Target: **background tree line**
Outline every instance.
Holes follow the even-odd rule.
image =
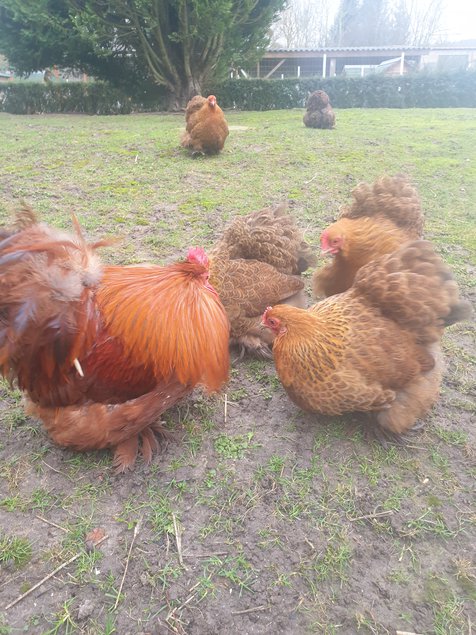
[[[343,47],[350,46],[410,45],[425,46],[438,37],[443,7],[443,0],[340,0],[338,4],[333,0],[290,0],[272,29],[272,42],[274,46],[283,46],[287,48],[305,48],[335,46]]]
[[[181,107],[211,81],[224,78],[231,68],[248,67],[261,57],[270,42],[287,47],[344,46],[398,44],[427,44],[437,30],[442,10],[442,0],[343,0],[335,11],[335,0],[0,0],[0,54],[6,55],[16,71],[25,74],[55,65],[80,71],[100,79],[105,79],[130,94],[150,93],[155,85],[167,90],[169,109]]]

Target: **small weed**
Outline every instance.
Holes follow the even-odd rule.
[[[259,535],[261,540],[257,543],[261,548],[265,549],[279,547],[283,546],[282,538],[276,530],[264,529],[259,531]]]
[[[173,515],[173,511],[171,506],[169,497],[156,491],[152,495],[152,490],[149,490],[149,504],[147,505],[149,518],[154,531],[158,534],[174,534]]]
[[[388,574],[388,579],[399,584],[404,585],[408,584],[411,578],[409,574],[405,571],[400,570],[396,570],[391,572]]]
[[[32,556],[32,545],[28,539],[20,537],[14,537],[0,534],[0,564],[5,565],[10,563],[14,566],[18,568],[22,567],[29,562]]]
[[[247,398],[248,397],[248,393],[246,389],[244,388],[240,388],[233,391],[231,391],[228,395],[230,403],[231,402],[239,402]]]
[[[75,564],[76,575],[75,576],[77,583],[83,584],[95,580],[95,576],[92,574],[97,565],[102,559],[103,555],[100,549],[94,549],[89,552],[82,552]]]
[[[0,507],[6,508],[5,509],[10,512],[26,510],[28,506],[27,502],[23,499],[17,493],[17,495],[10,497],[3,498],[0,502]]]
[[[431,509],[428,509],[418,518],[407,523],[407,530],[403,531],[403,535],[414,537],[420,535],[427,533],[433,534],[443,538],[452,538],[455,534],[446,525],[442,517]]]
[[[50,508],[54,506],[56,499],[56,497],[46,490],[40,488],[35,490],[34,490],[31,496],[30,503],[33,509],[37,509],[43,511]]]
[[[216,452],[223,457],[227,459],[238,459],[242,457],[247,450],[258,446],[250,444],[255,433],[250,432],[245,435],[228,436],[223,434],[216,439],[214,445]]]
[[[186,431],[186,436],[184,440],[184,444],[188,449],[191,457],[194,458],[197,454],[201,447],[203,438],[203,430],[200,426],[193,422],[185,422],[184,427]]]
[[[430,452],[430,456],[433,463],[442,473],[444,476],[449,477],[449,459],[441,454],[437,449],[433,448]]]
[[[336,577],[343,582],[346,578],[346,572],[351,556],[351,551],[350,546],[346,543],[341,544],[329,544],[326,548],[324,554],[318,558],[313,568],[315,569],[316,575],[318,581],[322,581],[332,577]]]
[[[360,470],[363,475],[367,477],[370,484],[374,487],[377,485],[380,479],[380,468],[375,462],[365,456],[360,459]]]
[[[212,580],[212,573],[205,572],[204,574],[198,577],[197,592],[201,601],[209,594],[213,597],[215,596],[215,590],[216,586]]]
[[[461,588],[464,592],[464,595],[474,602],[476,602],[476,566],[469,560],[462,558],[458,558],[454,560],[455,570],[455,576]]]
[[[401,507],[402,502],[410,497],[414,492],[410,487],[397,486],[393,491],[382,504],[383,510],[392,510],[399,511]]]
[[[77,628],[77,625],[72,618],[71,609],[74,599],[70,599],[64,603],[60,611],[55,616],[51,629],[43,632],[42,635],[68,635],[75,632]]]
[[[7,425],[8,433],[10,434],[29,421],[29,417],[25,414],[23,406],[15,406],[10,408],[2,415],[3,422]],[[38,425],[33,429],[38,430],[39,429]],[[33,428],[31,426],[31,431]]]
[[[380,635],[387,634],[391,633],[373,617],[373,615],[368,615],[358,612],[355,616],[358,631],[364,630],[364,632],[370,633],[373,635]]]
[[[468,624],[463,613],[464,609],[464,603],[453,595],[443,602],[434,607],[434,631],[435,635],[459,635],[464,632]]]
[[[462,446],[464,447],[468,441],[468,434],[460,430],[448,430],[441,426],[435,425],[431,428],[439,438],[446,443],[451,445]]]

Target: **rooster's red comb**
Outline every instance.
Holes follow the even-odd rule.
[[[208,268],[209,264],[209,259],[203,248],[199,247],[193,247],[188,250],[187,258],[187,262],[199,264]]]

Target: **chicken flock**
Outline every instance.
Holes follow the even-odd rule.
[[[88,243],[75,217],[71,234],[42,224],[28,205],[21,206],[12,227],[0,229],[0,373],[23,392],[27,413],[41,420],[54,443],[77,450],[111,448],[117,472],[132,469],[139,451],[148,463],[158,448],[156,434],[166,434],[159,417],[199,386],[209,392],[221,391],[228,381],[230,345],[245,353],[273,359],[279,379],[291,400],[306,411],[332,415],[365,411],[378,437],[403,435],[425,416],[438,398],[443,370],[441,339],[444,327],[471,316],[470,304],[461,298],[452,274],[429,242],[422,239],[424,220],[417,191],[404,176],[383,176],[372,184],[360,184],[352,191],[353,201],[321,235],[321,252],[332,257],[331,263],[317,270],[317,256],[283,203],[234,219],[207,255],[200,247],[190,248],[183,260],[166,266],[104,266],[97,253],[108,241]],[[222,150],[229,130],[215,97],[196,97],[188,103],[182,145],[196,154],[215,154]],[[309,308],[302,273],[312,269],[312,289],[318,302]]]

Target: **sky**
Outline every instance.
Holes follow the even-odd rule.
[[[476,39],[476,2],[473,0],[447,0],[441,23],[444,32],[448,33],[448,39],[452,40],[469,39]]]
[[[413,5],[420,11],[432,2],[441,2],[442,6],[442,15],[440,26],[439,40],[454,41],[472,39],[476,39],[476,0],[406,0],[407,7]],[[335,15],[340,4],[340,0],[329,0],[331,16]],[[301,2],[313,2],[313,0],[301,0]]]

